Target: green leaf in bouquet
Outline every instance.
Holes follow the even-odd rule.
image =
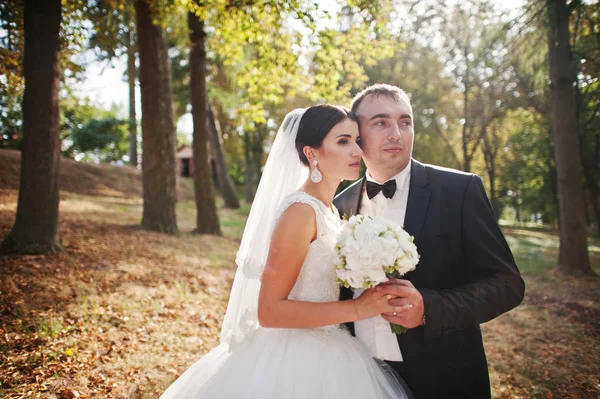
[[[365,289],[369,289],[373,287],[373,282],[368,280],[363,282],[363,288]]]
[[[399,335],[404,333],[408,331],[409,330],[408,328],[397,324],[391,323],[390,324],[391,330],[394,334],[398,334]]]
[[[338,278],[336,280],[337,284],[346,288],[350,288],[350,287],[349,283],[345,280]]]

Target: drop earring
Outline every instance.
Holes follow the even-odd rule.
[[[317,159],[313,160],[314,169],[311,174],[310,177],[312,182],[314,183],[318,183],[322,181],[322,175],[318,168],[317,167]]]

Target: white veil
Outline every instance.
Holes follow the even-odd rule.
[[[308,176],[308,168],[301,163],[295,145],[299,122],[306,109],[297,109],[287,114],[279,129],[268,157],[247,221],[236,260],[238,266],[231,291],[230,297],[221,332],[221,344],[227,344],[231,348],[245,340],[258,328],[258,320],[257,307],[262,275],[267,258],[272,232],[280,206],[285,198],[298,189]]]

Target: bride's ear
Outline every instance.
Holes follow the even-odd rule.
[[[303,152],[306,158],[311,165],[313,163],[311,162],[315,159],[316,159],[315,153],[313,148],[309,146],[304,146],[303,148]]]

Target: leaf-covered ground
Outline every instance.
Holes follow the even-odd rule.
[[[0,258],[0,398],[156,398],[173,380],[199,357],[217,344],[220,327],[234,273],[234,257],[248,210],[247,206],[238,211],[219,209],[225,237],[191,235],[195,220],[194,205],[189,199],[189,181],[183,181],[178,212],[180,235],[171,236],[144,231],[140,227],[139,171],[128,168],[86,166],[83,176],[77,166],[65,163],[71,186],[61,192],[60,230],[65,252],[52,256],[28,256]],[[549,232],[506,229],[508,238],[527,282],[527,296],[520,307],[483,326],[494,398],[600,398],[600,284],[598,279],[581,280],[557,275],[552,269],[556,257],[557,237]],[[11,179],[0,171],[0,238],[6,234],[14,222],[17,192]],[[593,264],[600,264],[600,249],[591,245]],[[111,180],[122,175],[129,176],[129,184],[119,186]]]
[[[216,345],[234,271],[233,263],[244,216],[235,212],[221,212],[226,237],[198,236],[183,232],[176,237],[144,231],[138,227],[141,200],[117,201],[100,197],[72,197],[68,195],[61,203],[61,234],[65,251],[55,256],[26,256],[1,258],[0,299],[0,397],[42,397],[155,398],[173,378],[202,353]],[[6,205],[0,206],[0,236],[5,236],[13,222],[15,197],[0,191],[0,198]],[[194,220],[192,203],[182,203],[177,210],[182,231],[192,231],[189,220]]]

